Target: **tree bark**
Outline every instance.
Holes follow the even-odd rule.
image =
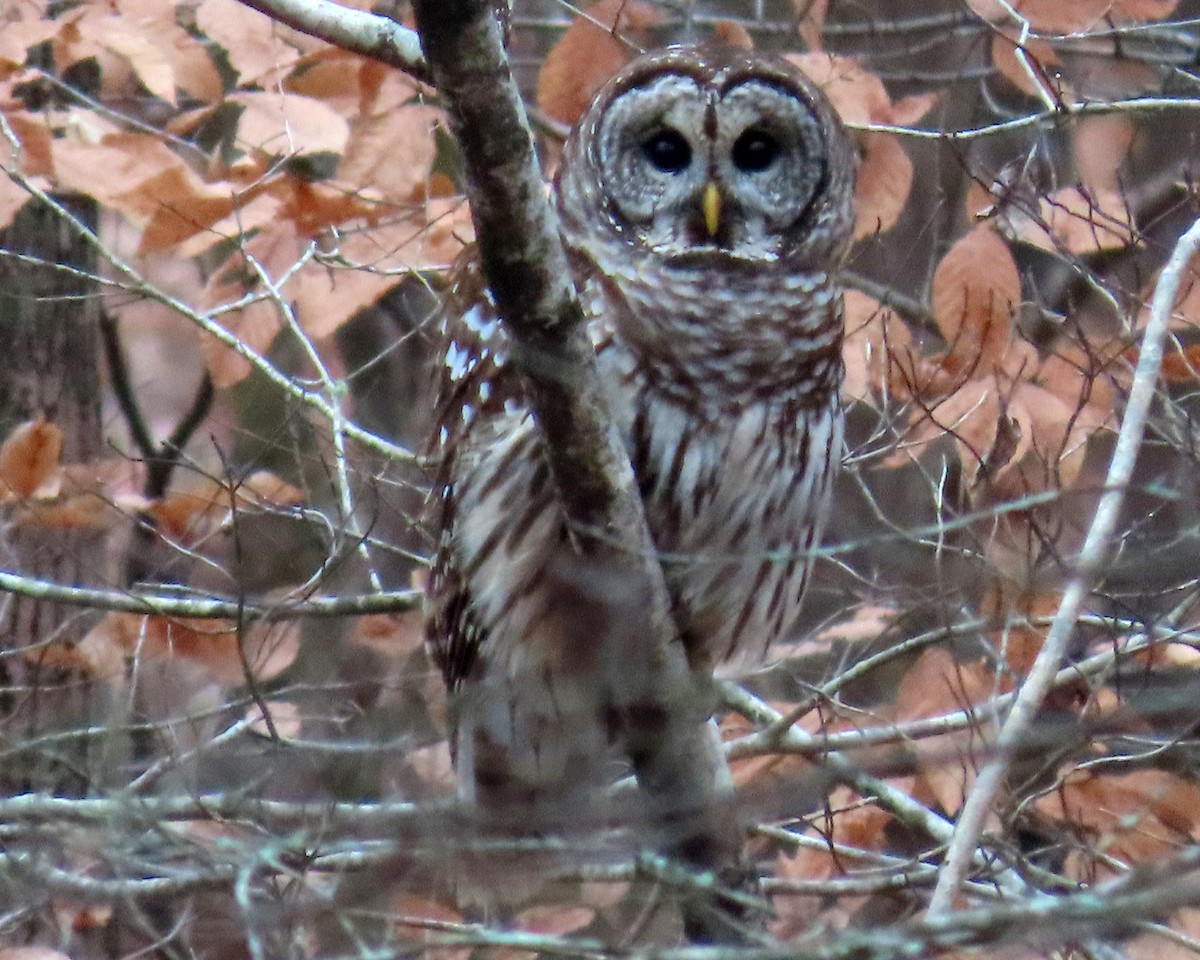
[[[56,212],[32,200],[0,236],[0,353],[6,370],[0,378],[0,439],[25,420],[42,417],[63,430],[63,462],[89,462],[98,459],[102,446],[98,360],[100,305],[96,285],[88,279],[96,264],[93,252]],[[95,716],[97,687],[93,679],[77,669],[61,666],[63,653],[81,638],[97,615],[74,608],[11,594],[0,596],[0,631],[4,688],[0,696],[0,720],[10,743],[30,744],[28,753],[5,763],[5,788],[86,791],[89,779],[86,740],[77,740],[61,751],[37,752],[36,740],[50,731],[87,727]],[[6,570],[73,586],[102,580],[106,541],[102,531],[38,526],[16,504],[0,511],[0,565]],[[80,220],[94,226],[95,204],[89,199],[71,198],[61,201]]]

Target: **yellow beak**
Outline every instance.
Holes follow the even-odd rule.
[[[715,183],[709,181],[706,185],[702,194],[701,203],[703,218],[709,237],[715,237],[720,225],[721,199],[719,191]]]

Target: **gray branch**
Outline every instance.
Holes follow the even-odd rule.
[[[240,0],[243,4],[303,33],[326,41],[347,51],[358,53],[399,69],[420,80],[428,80],[428,72],[416,33],[385,17],[343,6],[330,0]]]

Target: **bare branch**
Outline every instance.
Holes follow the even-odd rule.
[[[244,601],[216,598],[189,598],[163,593],[148,593],[68,586],[53,582],[0,570],[0,592],[13,594],[75,606],[110,611],[184,618],[247,618],[275,621],[307,616],[328,617],[403,612],[419,608],[423,593],[413,590],[385,591],[371,594],[300,598],[275,601]]]
[[[428,69],[421,52],[417,35],[411,30],[385,17],[341,5],[328,0],[240,0],[243,4],[303,33],[321,39],[350,52],[358,53],[399,69],[420,80],[428,80]]]
[[[1042,646],[998,734],[994,755],[979,773],[960,814],[943,872],[929,904],[931,918],[952,910],[954,897],[967,875],[985,820],[1008,769],[1010,758],[1027,737],[1035,717],[1052,685],[1070,640],[1084,599],[1095,585],[1110,548],[1117,520],[1140,448],[1150,407],[1156,390],[1163,351],[1175,300],[1190,260],[1200,246],[1200,219],[1179,239],[1156,284],[1148,322],[1141,343],[1132,387],[1101,497],[1063,597]]]

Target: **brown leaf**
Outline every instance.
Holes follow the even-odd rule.
[[[193,213],[186,207],[174,205],[161,207],[146,224],[138,250],[142,255],[170,250],[179,257],[198,257],[220,243],[237,243],[262,230],[276,228],[286,219],[282,211],[287,200],[286,190],[275,190],[269,193],[255,189],[237,196],[224,205],[224,211],[216,202],[210,206],[198,204]],[[265,183],[259,187],[268,188]]]
[[[829,922],[828,914],[817,898],[809,896],[779,896],[773,900],[774,914],[769,923],[770,934],[780,941],[786,941],[810,931],[820,921]],[[776,859],[775,874],[780,879],[812,882],[826,880],[838,875],[842,872],[829,849],[817,849],[807,846],[797,848],[794,854],[779,854]],[[846,913],[845,908],[839,899],[837,913]]]
[[[1196,282],[1200,274],[1200,256],[1192,257],[1183,273],[1173,306],[1170,321],[1172,330],[1178,331],[1185,335],[1184,343],[1189,342],[1194,332],[1200,330],[1200,283]],[[1156,275],[1148,281],[1141,291],[1142,307],[1139,311],[1136,320],[1135,329],[1140,330],[1147,324],[1154,291],[1160,278]]]
[[[1128,117],[1120,115],[1097,116],[1080,116],[1071,127],[1071,140],[1072,154],[1081,184],[1094,194],[1116,190],[1118,183],[1116,173],[1127,157],[1133,136],[1133,125]]]
[[[420,779],[424,785],[439,793],[451,793],[458,782],[448,742],[442,740],[432,745],[407,751],[404,756],[406,764]]]
[[[21,111],[6,112],[4,116],[20,146],[20,171],[28,176],[47,176],[53,174],[52,147],[53,135],[51,127],[44,118]],[[6,143],[4,149],[0,154],[0,166],[8,166],[11,154],[11,146]]]
[[[234,0],[203,0],[196,9],[196,22],[201,31],[225,51],[231,66],[239,73],[241,82],[245,84],[266,78],[270,75],[284,72],[300,58],[300,52],[297,48],[300,44],[296,37],[263,14],[255,11]]]
[[[645,0],[600,0],[575,19],[546,56],[538,76],[537,101],[539,108],[554,119],[569,125],[576,123],[602,85],[638,52],[638,48],[649,45],[646,31],[662,21],[662,13]]]
[[[999,581],[984,593],[979,606],[980,614],[993,618],[996,627],[990,631],[993,649],[1001,652],[1005,664],[1017,679],[1025,676],[1043,645],[1047,628],[1023,622],[1053,616],[1062,602],[1061,592],[1042,590],[1036,584],[1027,589],[1012,590],[1010,583]],[[1011,684],[1006,677],[1003,687],[1010,688]]]
[[[935,321],[948,346],[948,356],[954,369],[964,371],[970,376],[986,373],[1005,355],[1011,338],[1013,311],[1020,299],[1021,287],[1017,267],[1007,246],[988,225],[979,225],[955,242],[936,268],[931,286],[931,305]]]
[[[176,81],[174,69],[167,55],[167,49],[151,34],[142,29],[143,24],[131,16],[92,16],[87,18],[87,38],[125,60],[146,90],[155,96],[169,103],[174,103],[176,96]],[[154,19],[162,19],[161,13]]]
[[[351,119],[349,138],[337,170],[337,180],[349,189],[359,191],[374,187],[383,199],[393,202],[410,199],[427,180],[436,153],[435,132],[441,121],[441,113],[416,103],[385,112],[356,116]]]
[[[344,229],[335,248],[326,249],[348,265],[311,262],[299,271],[287,288],[293,298],[300,325],[309,336],[318,340],[330,335],[362,308],[374,302],[396,283],[396,274],[410,270],[444,266],[454,258],[473,234],[466,205],[458,197],[447,200],[432,200],[415,208],[425,215],[401,219],[368,229]]]
[[[1161,365],[1161,374],[1166,381],[1176,383],[1188,383],[1200,380],[1200,344],[1192,344],[1185,347],[1173,342],[1163,357]]]
[[[377,614],[358,617],[354,622],[351,639],[395,658],[405,657],[423,646],[423,618],[420,612],[396,614]]]
[[[223,94],[223,83],[204,42],[183,28],[174,16],[164,16],[162,0],[119,0],[118,7],[123,20],[137,24],[138,31],[152,43],[166,58],[173,73],[175,86],[197,101],[210,103],[219,100]]]
[[[893,134],[880,132],[868,132],[862,138],[864,153],[855,184],[855,217],[854,238],[858,239],[887,231],[897,222],[909,196],[913,180],[913,166],[898,137]]]
[[[291,224],[285,221],[265,228],[232,253],[210,277],[202,296],[201,304],[219,324],[241,343],[261,355],[268,349],[282,325],[280,305],[269,296],[239,308],[212,314],[213,308],[226,307],[248,295],[267,293],[258,268],[275,283],[281,282],[304,253],[304,241],[297,237]],[[222,343],[214,336],[204,334],[202,342],[206,365],[216,387],[227,388],[247,377],[252,369],[250,360],[233,348]],[[291,283],[285,284],[279,295],[288,297],[295,279],[292,275]]]
[[[1200,810],[1200,787],[1165,771],[1140,770],[1124,775],[1107,774],[1102,770],[1075,769],[1065,775],[1058,789],[1036,800],[1034,807],[1047,817],[1069,823],[1072,830],[1089,838],[1089,850],[1109,855],[1131,864],[1146,863],[1177,851],[1197,836],[1196,810]],[[1100,858],[1084,854],[1068,859],[1068,870],[1074,878],[1089,880],[1115,871]]]
[[[1019,230],[1020,238],[1042,249],[1084,255],[1141,244],[1140,235],[1120,194],[1110,189],[1093,192],[1076,187],[1060,189],[1040,202],[1040,220],[1024,219]]]
[[[827,95],[842,120],[849,124],[862,125],[874,122],[887,122],[890,117],[891,101],[883,83],[877,76],[861,67],[853,58],[820,52],[789,55],[789,59],[808,75]]]
[[[221,619],[201,619],[175,620],[164,617],[114,612],[104,617],[89,633],[83,642],[89,651],[119,650],[128,656],[136,653],[140,658],[169,660],[177,658],[204,668],[214,681],[229,686],[240,686],[248,681],[247,673],[257,682],[265,682],[277,676],[294,661],[299,652],[300,624],[283,621],[275,623],[256,622],[240,631],[233,621]]]
[[[370,97],[367,87],[374,87],[376,82],[374,75],[363,58],[335,48],[328,48],[304,57],[284,80],[283,89],[289,93],[322,101],[348,119],[361,112],[364,104],[364,97]]]
[[[1067,87],[1062,75],[1061,63],[1054,49],[1047,41],[1031,38],[1026,40],[1023,49],[1026,58],[1033,73],[1032,77],[1020,57],[1017,36],[998,32],[992,37],[992,60],[998,72],[1016,88],[1029,96],[1039,98],[1047,91],[1057,100],[1067,102],[1075,99],[1073,92]]]
[[[739,790],[752,785],[757,796],[776,791],[793,789],[796,784],[812,777],[812,763],[808,758],[791,754],[769,753],[764,755],[735,758],[730,764],[730,772],[734,784]],[[755,729],[752,723],[740,714],[729,713],[720,721],[720,732],[722,740],[727,742],[749,734]],[[812,732],[817,730],[820,720],[813,711],[797,721],[797,725]],[[773,707],[781,714],[787,714],[792,710],[793,704],[773,703]]]
[[[10,225],[20,210],[30,199],[30,195],[20,186],[10,180],[6,175],[0,178],[0,231]],[[45,188],[46,183],[39,183],[40,187]]]
[[[852,616],[820,631],[816,639],[828,644],[836,641],[855,642],[878,639],[898,617],[898,611],[893,607],[862,604],[855,607]]]
[[[591,908],[582,906],[538,905],[521,911],[514,917],[517,927],[532,932],[560,936],[576,932],[591,923],[596,912]]]
[[[148,512],[163,535],[188,546],[197,544],[225,525],[231,511],[252,509],[263,510],[304,503],[305,493],[266,470],[261,470],[239,485],[210,476],[201,479],[193,475],[190,484],[149,505]]]
[[[934,648],[924,652],[907,672],[901,682],[894,707],[895,715],[900,721],[940,716],[984,703],[997,691],[997,678],[994,671],[981,662],[958,663],[947,650]],[[918,758],[918,772],[911,793],[915,800],[931,800],[951,815],[959,810],[974,781],[978,751],[985,749],[988,741],[986,712],[981,712],[975,729],[924,738],[915,747]]]
[[[914,395],[925,395],[931,378],[941,372],[928,362],[916,345],[906,324],[891,311],[872,298],[856,290],[847,290],[844,297],[846,335],[843,345],[843,358],[846,365],[846,378],[844,390],[847,396],[871,403],[878,397],[892,396],[902,400]]]
[[[238,485],[213,477],[193,478],[187,488],[174,490],[148,507],[148,511],[160,531],[180,543],[191,545],[206,537],[225,523],[231,510],[266,509],[291,506],[305,502],[306,496],[302,490],[287,483],[268,471],[258,471]]]
[[[937,102],[937,94],[931,93],[906,97],[894,105],[881,79],[863,67],[854,58],[820,52],[794,54],[787,57],[809,76],[828,96],[843,121],[857,126],[870,123],[904,125],[916,122]]]
[[[30,498],[52,479],[58,470],[62,451],[63,435],[60,427],[41,418],[18,424],[0,445],[0,494],[6,493],[19,498]]]
[[[1033,30],[1044,33],[1065,34],[1084,32],[1118,23],[1163,19],[1176,8],[1177,0],[1072,0],[1065,2],[1056,0],[967,0],[968,7],[979,16],[993,24],[1012,25],[1012,19],[1007,8],[1015,10],[1018,15],[1028,21]]]
[[[349,136],[349,126],[346,120],[324,102],[307,97],[263,91],[238,93],[228,97],[226,102],[243,107],[238,121],[236,137],[239,145],[251,147],[269,154],[287,156],[325,152],[341,154],[345,150]]]
[[[713,24],[712,42],[729,47],[750,51],[754,50],[754,40],[743,25],[735,21],[722,19]]]
[[[793,0],[793,5],[799,18],[798,31],[808,51],[816,52],[822,50],[822,35],[828,10],[829,0]]]
[[[0,67],[6,68],[0,73],[7,72],[7,68],[17,68],[25,65],[29,50],[38,46],[53,37],[64,25],[62,20],[52,20],[42,16],[36,5],[8,5],[5,10],[6,20],[0,34]]]
[[[59,187],[87,194],[124,215],[130,222],[144,227],[140,252],[164,251],[197,234],[208,230],[224,218],[250,214],[247,206],[266,185],[259,183],[243,191],[237,183],[222,182],[208,183],[156,136],[111,130],[101,123],[96,134],[88,134],[88,126],[98,123],[95,119],[82,114],[81,123],[71,128],[83,132],[53,141],[53,161]],[[209,247],[221,239],[220,234],[205,238]],[[103,169],[106,175],[97,178],[96,171]]]
[[[267,717],[257,703],[249,707],[245,715],[249,723],[248,730],[261,736],[268,737],[277,736],[281,741],[296,740],[303,734],[303,717],[297,704],[290,701],[267,701],[262,705],[266,708]]]

